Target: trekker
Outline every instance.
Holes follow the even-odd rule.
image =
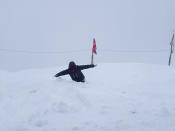
[[[68,75],[69,74],[72,80],[78,82],[85,82],[85,77],[81,71],[82,70],[95,67],[97,65],[92,64],[88,65],[76,65],[75,62],[71,61],[69,64],[69,65],[68,69],[62,71],[56,74],[55,77],[63,76],[64,75]]]

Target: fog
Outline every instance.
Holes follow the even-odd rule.
[[[12,71],[34,68],[41,68],[66,65],[72,60],[79,64],[90,64],[91,52],[93,38],[95,38],[97,43],[97,54],[94,59],[95,63],[116,62],[135,62],[159,64],[167,64],[168,62],[169,51],[170,45],[169,45],[175,26],[175,0],[90,0],[86,1],[80,0],[63,0],[65,1],[57,0],[0,0],[0,69]]]

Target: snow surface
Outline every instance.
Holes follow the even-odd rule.
[[[77,83],[71,80],[69,76],[63,76],[60,78],[55,78],[52,76],[61,70],[66,68],[66,66],[58,68],[28,70],[17,72],[0,71],[0,127],[1,131],[175,131],[175,106],[174,102],[175,98],[175,70],[167,66],[140,64],[132,64],[126,63],[116,64],[99,64],[96,68],[83,71],[86,77],[87,83]]]

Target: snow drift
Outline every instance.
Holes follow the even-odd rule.
[[[175,96],[175,70],[166,66],[139,64],[125,64],[100,64],[95,68],[83,71],[86,77],[86,83],[77,83],[72,81],[69,76],[63,76],[59,78],[55,78],[52,76],[59,71],[68,67],[44,69],[27,70],[18,72],[12,72],[0,71],[0,129],[3,131],[175,131],[175,106],[174,102]]]

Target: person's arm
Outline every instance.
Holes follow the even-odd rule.
[[[77,67],[81,70],[82,70],[95,67],[97,65],[91,64],[89,65],[80,65]]]
[[[64,70],[56,74],[55,77],[64,76],[62,75],[67,75],[69,73],[68,70],[69,69],[65,70]]]

